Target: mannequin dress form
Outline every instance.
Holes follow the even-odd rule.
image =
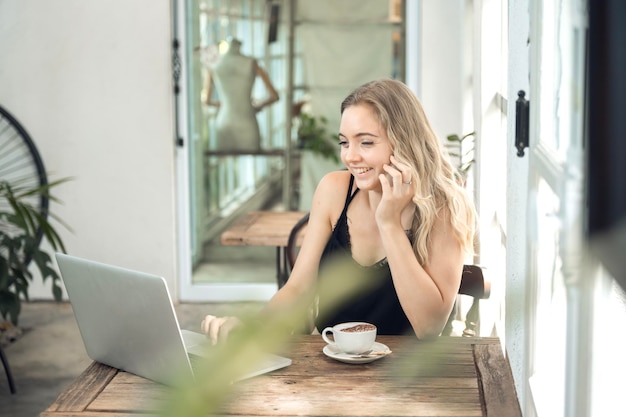
[[[204,104],[219,107],[216,119],[217,150],[222,151],[253,152],[260,149],[260,134],[256,114],[265,107],[277,101],[279,97],[267,74],[258,64],[254,58],[241,54],[240,50],[241,42],[236,39],[230,39],[228,50],[215,65],[210,68],[205,85]],[[270,97],[258,104],[252,98],[252,90],[257,76],[261,78],[269,93]],[[219,102],[212,100],[213,85],[215,88]]]

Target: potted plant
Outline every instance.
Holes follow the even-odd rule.
[[[300,173],[297,191],[298,206],[301,211],[309,211],[315,188],[323,176],[328,172],[344,168],[339,157],[338,135],[329,134],[327,127],[328,122],[325,116],[315,116],[307,112],[301,112],[296,115],[297,137],[297,147],[301,150],[300,157]]]
[[[337,150],[338,135],[332,135],[327,132],[327,120],[324,116],[316,117],[304,112],[300,112],[297,117],[298,124],[297,135],[297,144],[299,149],[312,151],[314,153],[338,163],[340,162]]]
[[[54,267],[52,257],[41,246],[42,241],[47,241],[54,251],[66,252],[63,243],[55,228],[49,223],[47,213],[41,211],[30,203],[31,199],[35,196],[47,195],[49,200],[55,200],[49,193],[49,189],[68,180],[62,179],[43,186],[31,187],[22,185],[18,182],[10,183],[5,180],[0,181],[0,317],[16,327],[21,310],[21,300],[29,300],[28,286],[33,279],[33,274],[29,268],[31,261],[37,267],[44,282],[49,278],[52,282],[52,294],[56,301],[62,301],[62,290],[59,284],[60,278]],[[54,216],[50,215],[62,224],[69,229],[64,223]]]
[[[467,180],[467,176],[470,169],[475,162],[474,155],[474,140],[475,132],[471,132],[460,137],[459,135],[455,134],[448,135],[447,138],[448,143],[444,144],[448,151],[449,156],[456,159],[456,172],[459,182],[463,185],[465,185]]]

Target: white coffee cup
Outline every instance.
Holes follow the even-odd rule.
[[[377,333],[377,329],[375,325],[364,322],[346,322],[330,327],[326,327],[321,334],[323,339],[329,344],[335,347],[338,351],[351,354],[360,354],[371,350],[375,341]],[[329,339],[328,333],[332,333],[333,339]]]

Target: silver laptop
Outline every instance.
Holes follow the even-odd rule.
[[[193,360],[210,353],[206,336],[200,333],[180,329],[170,295],[164,278],[158,276],[57,253],[56,258],[88,356],[95,361],[168,385],[175,385],[194,377]],[[293,362],[289,358],[268,354],[266,359],[258,363],[255,368],[239,379],[248,378],[288,366]]]

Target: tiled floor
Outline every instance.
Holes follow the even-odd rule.
[[[205,247],[204,254],[204,261],[195,268],[193,274],[193,282],[198,283],[252,283],[276,283],[276,247],[270,246],[265,247],[257,246],[225,246],[217,242],[212,242]]]
[[[276,269],[274,265],[268,265],[265,263],[253,263],[247,268],[245,272],[234,274],[236,267],[229,264],[213,263],[203,263],[194,270],[193,279],[193,283],[222,283],[226,282],[231,283],[276,283]]]

